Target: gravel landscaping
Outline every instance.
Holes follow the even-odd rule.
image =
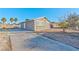
[[[9,35],[8,37],[5,33],[0,33],[0,51],[11,51],[11,43],[9,39]]]

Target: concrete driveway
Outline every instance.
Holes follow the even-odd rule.
[[[38,34],[30,32],[19,32],[17,33],[12,33],[12,35],[10,35],[10,37],[12,45],[12,50],[15,51],[76,51],[79,50],[71,46],[61,43],[57,41],[52,40]],[[53,38],[52,37],[52,39],[53,39]]]

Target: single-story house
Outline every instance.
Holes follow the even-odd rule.
[[[46,17],[41,17],[39,18],[34,19],[32,20],[28,20],[30,21],[20,23],[22,29],[23,28],[27,30],[36,31],[40,31],[50,29],[50,23]]]

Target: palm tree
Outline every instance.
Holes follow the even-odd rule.
[[[6,18],[4,16],[1,20],[3,23],[3,25],[6,21]]]
[[[13,23],[14,22],[14,18],[10,18],[10,22]]]
[[[29,21],[31,19],[25,19],[25,22]]]
[[[17,18],[14,19],[15,23],[19,20]]]
[[[4,24],[6,22],[6,18],[4,16],[1,20],[3,23]],[[3,25],[4,26],[1,28],[5,29],[7,28]]]

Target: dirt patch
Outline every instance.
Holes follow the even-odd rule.
[[[1,35],[0,38],[0,51],[11,51],[11,44],[9,36],[8,36],[5,34],[0,34]]]

